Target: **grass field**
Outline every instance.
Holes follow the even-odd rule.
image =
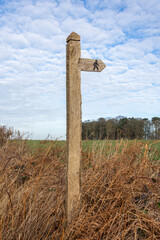
[[[149,146],[153,146],[155,149],[160,150],[160,140],[85,140],[83,141],[82,142],[82,147],[84,151],[87,147],[87,149],[91,149],[96,146],[101,148],[102,144],[104,147],[104,148],[109,146],[115,147],[115,145],[120,143],[121,142],[124,144],[131,144],[135,142],[143,144],[148,144]],[[48,145],[49,146],[56,143],[58,145],[62,147],[65,146],[66,142],[67,141],[61,140],[63,141],[45,140],[28,140],[27,143],[28,143],[30,147],[36,148],[41,147]]]
[[[102,240],[117,240],[121,239],[126,240],[156,240],[160,239],[160,141],[129,141],[125,140],[111,141],[82,141],[82,166],[81,173],[82,185],[81,190],[82,198],[80,211],[75,212],[72,223],[68,226],[66,224],[65,205],[66,193],[66,154],[65,141],[53,141],[15,140],[6,142],[0,149],[0,240],[31,240],[48,240],[52,239],[61,240],[83,239]]]
[[[115,152],[119,149],[120,152],[124,147],[134,145],[135,143],[141,145],[147,145],[150,150],[150,151],[154,152],[154,155],[156,159],[160,159],[160,140],[97,140],[86,140],[82,141],[82,151],[87,152],[102,152],[102,153],[107,155],[108,153]],[[44,140],[45,141],[37,140],[28,140],[27,142],[30,148],[33,149],[33,153],[36,149],[43,148],[41,149],[46,148],[52,145],[64,148],[66,147],[66,141],[62,141]]]

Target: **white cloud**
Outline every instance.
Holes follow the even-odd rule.
[[[13,126],[22,131],[28,131],[33,132],[33,138],[45,138],[50,132],[52,136],[61,136],[65,137],[65,103],[66,99],[65,80],[65,59],[66,37],[73,31],[77,32],[81,37],[82,57],[89,58],[102,59],[107,65],[106,69],[100,73],[82,73],[82,101],[83,119],[122,115],[140,117],[150,117],[159,115],[160,100],[159,95],[160,57],[160,39],[159,18],[160,3],[156,0],[151,1],[113,0],[109,1],[103,0],[90,1],[56,0],[58,1],[48,0],[47,1],[37,0],[21,1],[16,0],[12,1],[7,1],[1,5],[0,16],[0,108],[1,121],[0,124],[6,124],[9,126]]]

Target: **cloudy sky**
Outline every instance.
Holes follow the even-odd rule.
[[[49,133],[54,138],[65,139],[66,129],[66,38],[73,31],[78,33],[81,37],[81,54],[83,58],[102,59],[107,66],[101,73],[82,72],[81,76],[82,80],[82,120],[92,119],[96,119],[100,117],[115,117],[119,115],[130,117],[148,117],[149,119],[155,116],[160,116],[160,0],[45,0],[0,0],[0,125],[10,126],[22,132],[31,132],[31,139],[45,139]]]

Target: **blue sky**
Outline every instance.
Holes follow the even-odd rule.
[[[32,139],[45,139],[49,134],[54,138],[65,139],[66,129],[66,66],[65,62],[66,56],[66,38],[73,31],[78,33],[81,37],[81,54],[83,58],[102,59],[107,66],[101,73],[82,72],[81,76],[82,82],[82,120],[92,119],[96,119],[100,117],[115,117],[119,115],[130,117],[149,117],[160,116],[160,0],[88,0],[84,1],[60,0],[11,0],[0,0],[0,125],[10,126],[22,132],[30,132]]]

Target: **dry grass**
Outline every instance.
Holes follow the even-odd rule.
[[[115,150],[111,149],[107,156],[102,154],[102,149],[98,152],[94,151],[86,153],[82,153],[82,198],[81,209],[77,217],[74,217],[71,225],[67,227],[65,216],[65,177],[66,173],[65,162],[65,149],[53,144],[46,149],[37,149],[37,153],[31,154],[25,142],[23,141],[17,141],[10,143],[9,141],[0,148],[0,240],[16,240],[21,239],[25,240],[66,239],[90,239],[125,240],[135,240],[148,239],[146,240],[160,239],[160,167],[158,162],[154,163],[154,155],[147,145],[142,144],[135,142],[129,147],[123,143],[123,149],[119,152],[122,142],[117,143]]]

